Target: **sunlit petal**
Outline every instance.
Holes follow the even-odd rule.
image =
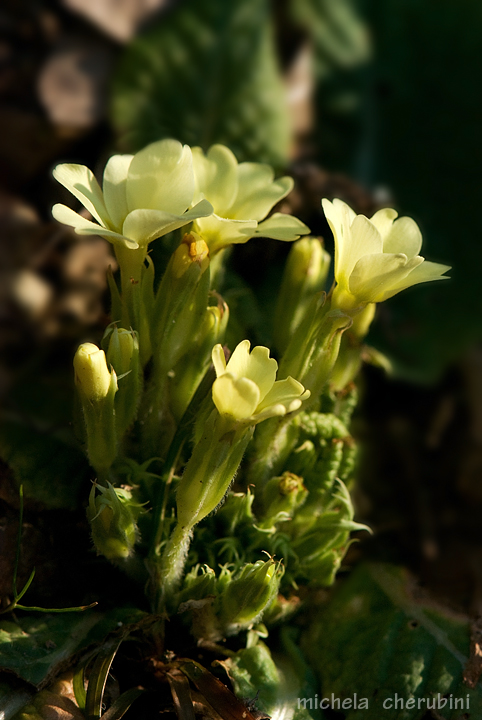
[[[225,373],[214,381],[212,391],[214,403],[220,414],[229,416],[239,420],[244,420],[252,416],[259,402],[260,393],[259,389],[255,383],[245,377],[237,378],[233,377],[230,373]]]
[[[133,157],[132,155],[114,155],[107,163],[104,171],[103,182],[103,189],[104,201],[112,223],[115,229],[120,230],[124,220],[128,213],[126,189],[126,184],[129,167]]]
[[[127,203],[130,211],[140,208],[144,208],[168,212],[180,216],[191,204],[194,192],[194,178],[191,151],[189,147],[171,139],[156,141],[134,155],[129,168],[127,182]]]
[[[255,234],[257,236],[267,237],[283,241],[293,241],[298,239],[302,235],[309,234],[310,230],[305,224],[295,217],[284,213],[275,213],[268,219],[258,224]]]
[[[55,179],[67,188],[84,206],[98,222],[108,228],[110,228],[110,219],[104,201],[101,189],[96,179],[90,169],[82,165],[76,164],[60,164],[53,171],[53,175]]]

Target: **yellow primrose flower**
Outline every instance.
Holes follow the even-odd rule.
[[[418,225],[410,217],[403,217],[397,220],[397,212],[391,208],[377,211],[370,220],[362,215],[358,215],[343,201],[336,199],[332,202],[324,198],[321,205],[334,236],[335,244],[335,279],[337,284],[333,293],[332,306],[347,311],[362,307],[369,303],[382,302],[408,287],[424,282],[448,278],[443,275],[451,266],[426,261],[419,254],[422,243],[422,236]]]
[[[250,352],[250,341],[244,340],[237,346],[227,364],[222,347],[219,343],[213,348],[212,357],[217,377],[213,384],[213,401],[221,415],[233,420],[237,423],[254,425],[270,417],[281,416],[298,409],[304,400],[309,399],[310,393],[302,384],[290,377],[280,381],[275,381],[278,365],[275,359],[269,357],[269,349],[259,345]]]
[[[189,223],[194,219],[211,214],[212,208],[208,201],[202,200],[190,209],[195,189],[191,149],[175,140],[168,139],[152,143],[134,155],[115,155],[108,161],[104,171],[102,191],[92,172],[84,165],[70,164],[59,164],[53,171],[54,177],[72,193],[92,215],[97,222],[91,222],[64,205],[56,204],[52,209],[52,214],[58,221],[74,227],[77,233],[85,235],[93,234],[102,236],[112,243],[132,249],[147,245],[151,241]]]
[[[273,207],[293,189],[293,179],[287,176],[274,180],[274,170],[267,164],[248,162],[238,163],[233,153],[225,146],[216,143],[209,150],[206,156],[200,147],[192,148],[196,189],[194,197],[198,201],[205,197],[214,207],[214,214],[209,217],[200,218],[195,221],[194,228],[208,243],[211,254],[230,244],[244,243],[254,236],[263,236],[285,241],[294,241],[301,235],[309,233],[309,228],[294,216],[276,212],[268,219],[261,223]]]

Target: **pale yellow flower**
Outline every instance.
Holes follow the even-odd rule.
[[[86,399],[92,402],[102,401],[108,394],[111,388],[117,389],[117,380],[115,372],[108,369],[104,351],[92,343],[83,343],[78,349],[74,357],[73,363],[75,374],[75,381],[81,392]]]
[[[335,246],[335,274],[336,286],[333,293],[332,306],[348,311],[372,303],[382,302],[408,287],[425,282],[448,278],[443,275],[451,266],[426,261],[419,254],[422,243],[422,236],[418,225],[409,216],[397,219],[397,212],[392,209],[383,209],[375,213],[371,219],[358,215],[343,201],[336,199],[332,202],[324,199],[322,204],[326,217],[334,236]]]
[[[310,393],[302,384],[291,377],[276,382],[278,365],[275,359],[269,357],[269,349],[259,345],[250,352],[250,341],[244,340],[236,347],[227,364],[222,347],[219,343],[213,348],[212,357],[217,377],[213,384],[213,400],[220,414],[241,424],[254,425],[272,416],[282,416],[299,408],[304,400],[309,399]]]
[[[263,236],[285,241],[294,241],[302,235],[309,233],[309,228],[293,216],[281,213],[276,213],[264,220],[274,205],[287,195],[293,189],[293,179],[287,176],[274,180],[274,170],[267,164],[248,162],[238,163],[233,153],[225,146],[219,144],[211,146],[206,156],[198,146],[192,149],[196,188],[194,198],[198,201],[205,198],[212,204],[214,211],[213,215],[195,220],[194,229],[206,240],[212,254],[229,244],[244,243],[254,236]]]
[[[194,179],[191,150],[187,145],[183,146],[177,141],[168,139],[153,143],[134,155],[115,155],[108,161],[104,171],[102,191],[92,172],[84,165],[70,164],[59,164],[53,171],[54,177],[72,193],[92,215],[96,222],[91,222],[64,205],[58,204],[52,208],[52,214],[58,221],[74,227],[77,233],[85,235],[93,234],[102,236],[113,243],[133,249],[146,245],[151,241],[189,223],[194,219],[211,214],[212,208],[208,201],[202,200],[191,208],[194,192]]]

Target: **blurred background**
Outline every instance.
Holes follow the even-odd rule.
[[[415,218],[423,232],[425,258],[453,266],[450,282],[412,288],[380,306],[368,341],[389,357],[395,370],[391,379],[369,367],[360,384],[360,407],[353,429],[362,446],[357,497],[360,518],[372,524],[378,534],[355,552],[410,565],[440,598],[473,613],[482,612],[482,549],[479,530],[482,505],[482,239],[480,193],[482,102],[480,41],[482,5],[473,0],[179,0],[4,0],[0,14],[0,353],[0,391],[3,403],[0,439],[4,559],[15,537],[18,496],[11,472],[26,485],[31,513],[44,508],[58,519],[85,502],[85,482],[90,472],[74,442],[69,424],[72,390],[71,359],[79,341],[98,341],[108,321],[105,272],[114,262],[108,243],[99,238],[82,238],[51,220],[50,209],[55,202],[73,203],[67,192],[53,181],[50,170],[60,161],[80,162],[99,172],[112,152],[131,152],[167,136],[206,149],[216,141],[228,145],[241,160],[265,161],[296,178],[296,188],[283,204],[333,246],[320,206],[321,197],[339,197],[367,216],[387,205]],[[270,280],[287,253],[273,242],[254,241],[236,251],[232,261],[239,276],[267,295]],[[38,524],[29,530],[35,551],[48,558],[52,541]],[[257,341],[255,295],[245,294],[246,331]],[[43,563],[44,578],[51,578],[48,562]]]

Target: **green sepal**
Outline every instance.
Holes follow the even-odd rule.
[[[274,343],[279,352],[284,352],[290,340],[303,318],[314,295],[323,289],[327,276],[330,264],[330,255],[325,251],[320,239],[312,237],[304,237],[294,243],[291,248],[285,266],[274,317]]]
[[[235,475],[247,446],[253,435],[253,428],[249,427],[237,430],[229,429],[223,419],[215,409],[206,422],[203,435],[194,448],[192,455],[179,482],[177,497],[177,514],[178,522],[184,529],[192,527],[216,509],[223,499]]]
[[[87,448],[87,453],[91,466],[100,474],[105,473],[111,466],[117,455],[117,435],[115,417],[115,397],[117,390],[117,381],[115,373],[112,373],[108,392],[106,396],[97,402],[92,401],[83,394],[82,390],[78,388],[86,430]]]

